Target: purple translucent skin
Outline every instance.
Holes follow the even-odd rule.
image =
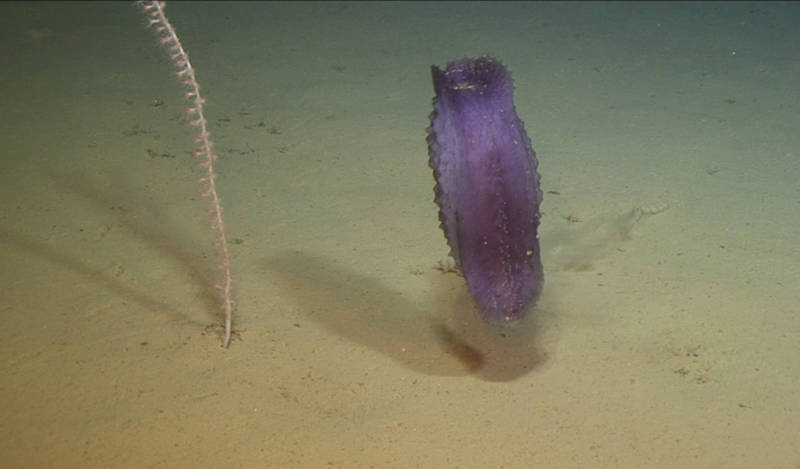
[[[434,106],[427,138],[430,160],[436,182],[434,190],[442,227],[454,258],[465,278],[470,292],[486,321],[495,325],[509,325],[522,318],[537,300],[543,286],[543,275],[537,231],[540,217],[539,206],[542,199],[535,152],[513,105],[513,84],[508,71],[499,60],[491,57],[451,61],[444,70],[433,65],[432,70],[435,93]]]

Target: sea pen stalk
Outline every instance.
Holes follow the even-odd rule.
[[[213,150],[213,143],[204,113],[204,100],[200,93],[200,88],[196,78],[195,70],[174,29],[164,12],[165,2],[157,1],[141,1],[140,4],[147,17],[148,26],[153,28],[159,41],[167,51],[170,58],[176,67],[179,80],[186,89],[184,95],[189,104],[185,112],[191,117],[190,124],[199,129],[194,141],[200,146],[193,154],[204,171],[204,176],[198,180],[204,187],[203,196],[210,198],[211,229],[218,234],[214,245],[218,248],[221,258],[220,269],[222,273],[222,282],[216,286],[221,292],[224,317],[224,330],[223,345],[226,349],[230,345],[231,335],[233,302],[232,297],[232,282],[230,254],[223,218],[223,208],[216,189],[214,163],[219,158]]]

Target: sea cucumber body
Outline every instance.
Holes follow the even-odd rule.
[[[540,216],[539,211],[542,195],[534,150],[514,107],[513,100],[513,83],[507,70],[498,60],[491,57],[450,61],[444,70],[433,65],[432,70],[435,95],[431,124],[428,130],[429,164],[433,170],[436,183],[434,190],[442,228],[454,258],[465,278],[470,292],[485,320],[496,325],[508,325],[522,318],[539,296],[543,285],[543,271],[537,234]]]

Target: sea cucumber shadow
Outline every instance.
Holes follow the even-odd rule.
[[[288,251],[262,261],[269,281],[277,282],[286,301],[293,303],[297,315],[302,315],[334,334],[378,352],[409,368],[424,374],[440,376],[456,376],[471,375],[478,378],[492,381],[514,379],[533,369],[542,359],[531,344],[520,344],[521,334],[513,333],[512,338],[499,336],[507,330],[488,326],[480,318],[470,301],[463,283],[459,282],[461,293],[456,305],[450,299],[444,302],[433,300],[418,304],[410,301],[387,283],[368,275],[356,272],[339,262],[319,255],[300,251]],[[460,314],[469,315],[469,326],[464,328]],[[441,279],[441,273],[431,269],[431,280]],[[458,328],[450,327],[450,323],[459,324]]]
[[[283,301],[294,305],[294,315],[303,317],[322,326],[331,333],[378,352],[411,369],[428,375],[449,376],[462,375],[466,373],[460,362],[436,345],[436,340],[428,326],[425,309],[405,299],[398,291],[392,290],[388,284],[368,275],[356,272],[341,262],[316,254],[299,251],[286,251],[274,257],[265,259],[263,264],[266,268],[265,281],[277,282],[284,297]]]
[[[483,321],[480,314],[459,277],[455,275],[446,275],[447,280],[438,281],[435,286],[438,290],[436,303],[442,315],[430,325],[441,346],[460,361],[463,367],[473,376],[484,381],[503,382],[518,379],[547,365],[552,344],[558,339],[557,316],[553,313],[548,294],[543,295],[540,302],[521,320],[511,327],[497,327]]]

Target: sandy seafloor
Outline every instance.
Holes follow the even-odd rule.
[[[193,135],[171,64],[132,4],[0,4],[0,198],[0,377],[0,466],[11,468],[143,467],[476,468],[579,467],[800,468],[800,252],[797,248],[800,225],[800,5],[761,3],[665,4],[421,3],[174,3],[166,8],[197,68],[218,153],[218,183],[232,245],[238,335],[226,351],[219,342],[216,257],[192,154]],[[544,194],[540,235],[546,278],[543,296],[522,325],[505,331],[482,324],[460,276],[441,271],[449,252],[438,224],[425,138],[433,93],[429,66],[488,52],[502,59],[514,75],[516,106],[537,151]]]

